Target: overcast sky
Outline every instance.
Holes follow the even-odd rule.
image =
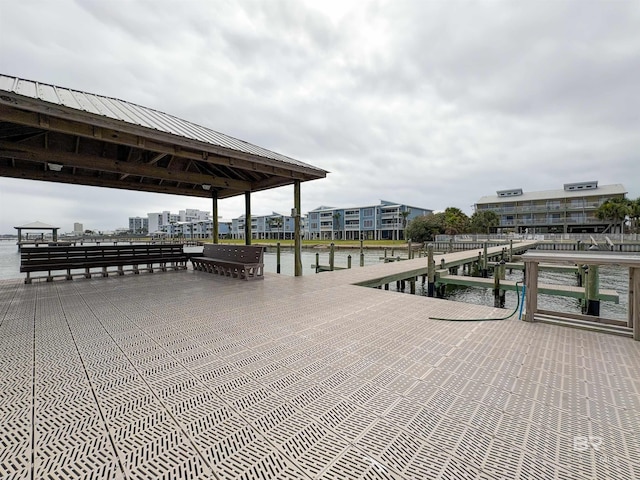
[[[597,180],[602,184],[623,183],[632,199],[640,196],[640,1],[536,1],[518,2],[291,0],[245,1],[57,1],[0,0],[0,73],[117,98],[157,109],[330,171],[327,178],[302,184],[302,205],[304,213],[320,205],[342,207],[372,205],[382,199],[438,210],[454,205],[470,215],[478,198],[501,189],[522,188],[526,191],[560,189],[564,183]],[[38,220],[72,231],[74,221],[92,229],[105,230],[127,226],[129,216],[146,216],[147,212],[193,208],[211,210],[210,200],[0,178],[0,233],[15,233],[14,226]],[[286,187],[252,195],[252,213],[291,212],[293,189]],[[219,201],[220,213],[226,220],[244,213],[243,196]]]

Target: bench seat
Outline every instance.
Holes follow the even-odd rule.
[[[210,244],[212,245],[204,245],[203,256],[195,256],[190,259],[195,270],[203,271],[245,280],[264,279],[264,264],[263,259],[264,247],[259,246]]]
[[[43,278],[50,282],[57,277],[62,277],[71,280],[74,275],[82,275],[86,278],[91,278],[92,274],[100,273],[104,277],[108,276],[111,268],[115,267],[118,275],[124,275],[125,271],[131,271],[137,274],[142,270],[153,273],[154,269],[165,271],[170,268],[175,270],[186,269],[186,265],[189,255],[184,253],[182,245],[170,244],[152,244],[148,245],[138,245],[70,246],[24,247],[21,250],[21,259],[20,272],[27,273],[25,283],[32,283],[32,279]],[[47,272],[47,276],[37,277],[30,276],[35,272]],[[100,272],[92,271],[92,269],[100,269]],[[75,273],[74,270],[83,270]]]

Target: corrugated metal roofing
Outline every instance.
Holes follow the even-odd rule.
[[[266,149],[162,112],[121,100],[11,76],[0,74],[0,90],[61,106],[101,116],[154,130],[229,149],[274,160],[288,164],[325,172],[321,169]]]
[[[562,189],[549,190],[543,191],[525,192],[521,195],[513,196],[500,197],[496,194],[481,197],[476,204],[501,203],[507,203],[542,200],[548,200],[566,198],[575,198],[609,195],[620,195],[628,193],[622,184],[613,184],[611,185],[603,185],[593,189],[578,190],[570,191]]]

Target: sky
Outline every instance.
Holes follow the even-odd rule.
[[[640,198],[640,1],[495,1],[239,0],[67,1],[0,0],[0,73],[124,100],[168,113],[329,171],[326,179],[302,183],[302,213],[320,206],[347,207],[367,206],[386,200],[439,211],[453,205],[471,216],[474,203],[497,190],[521,188],[527,191],[561,189],[564,183],[598,180],[600,185],[623,183],[631,198]],[[128,218],[158,211],[194,208],[211,211],[211,201],[204,199],[0,178],[0,233],[15,233],[14,226],[36,221],[54,224],[66,232],[78,221],[87,229],[108,230],[128,226]],[[289,213],[293,205],[293,188],[285,187],[252,194],[252,214]],[[244,196],[219,200],[220,215],[227,220],[244,214]]]

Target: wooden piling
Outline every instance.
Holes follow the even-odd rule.
[[[435,276],[434,249],[433,244],[429,244],[427,247],[427,259],[428,275],[427,296],[432,298],[435,294]]]
[[[600,315],[600,300],[598,299],[599,283],[599,269],[597,265],[589,265],[585,267],[586,277],[584,313],[587,315],[598,316]]]
[[[319,271],[319,254],[320,253],[316,252],[315,257],[316,258],[315,267],[316,273],[320,272]]]
[[[334,270],[335,250],[335,244],[332,242],[330,245],[329,259],[329,263],[330,271],[332,271]]]
[[[488,248],[487,243],[485,240],[483,248],[482,269],[482,277],[484,278],[488,278],[488,254],[487,252]]]
[[[281,274],[281,246],[280,242],[277,242],[276,247],[276,255],[277,253],[276,261],[277,263],[276,268],[277,274]]]
[[[351,269],[352,259],[351,255],[348,255],[347,260],[347,268],[350,269]]]

